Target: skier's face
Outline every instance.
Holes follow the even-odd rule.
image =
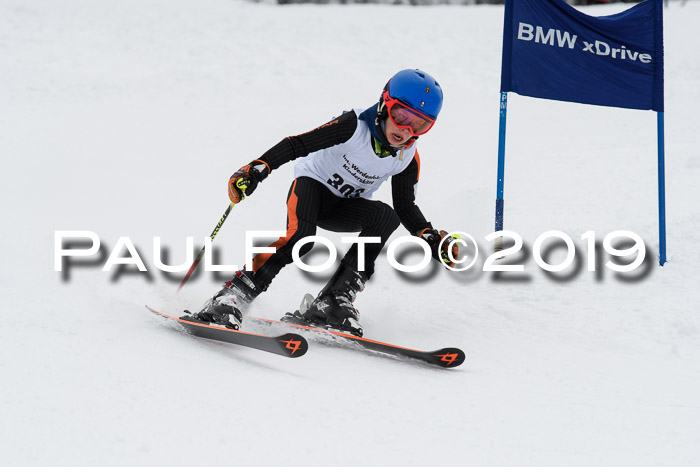
[[[385,131],[387,139],[390,145],[394,147],[400,147],[405,145],[410,139],[412,135],[409,129],[405,128],[400,128],[394,125],[391,118],[387,118],[385,122]]]

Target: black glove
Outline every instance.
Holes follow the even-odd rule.
[[[228,192],[231,202],[236,204],[244,199],[246,194],[249,195],[253,193],[256,188],[258,183],[264,180],[269,175],[269,169],[266,163],[259,160],[254,160],[249,164],[242,167],[231,176],[228,184],[229,188]]]
[[[442,262],[449,267],[453,267],[456,264],[450,259],[449,252],[451,250],[453,260],[458,260],[458,244],[452,239],[448,238],[443,243],[442,241],[444,237],[449,237],[449,233],[443,230],[425,229],[418,235],[429,244],[432,252],[433,258]],[[440,248],[440,243],[442,242],[442,248]]]

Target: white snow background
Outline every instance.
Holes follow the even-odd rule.
[[[277,6],[218,0],[29,1],[1,0],[0,5],[0,129],[2,228],[0,351],[0,462],[3,466],[248,465],[692,466],[700,464],[700,283],[698,279],[700,145],[697,141],[700,44],[695,34],[700,3],[672,4],[665,11],[668,264],[658,267],[656,114],[509,96],[505,227],[521,234],[530,250],[518,258],[526,271],[495,276],[479,269],[491,247],[483,238],[493,230],[503,7]],[[152,238],[160,235],[173,265],[185,262],[185,237],[194,236],[198,245],[212,231],[227,205],[227,177],[286,136],[307,131],[350,108],[372,106],[390,75],[403,68],[422,68],[437,77],[445,92],[444,108],[434,129],[420,140],[422,165],[418,204],[437,228],[469,232],[483,247],[476,268],[462,274],[439,268],[402,278],[381,256],[376,274],[356,301],[368,337],[423,350],[457,345],[467,353],[465,365],[450,371],[312,342],[308,355],[295,360],[188,336],[144,308],[145,303],[172,313],[199,306],[221,283],[202,271],[175,297],[177,282],[154,268]],[[243,264],[245,230],[283,230],[293,162],[273,173],[250,198],[234,209],[215,241],[223,263]],[[645,240],[651,256],[638,272],[618,275],[599,262],[596,272],[587,272],[584,232],[595,230],[598,240],[620,228],[636,232]],[[311,279],[290,265],[254,304],[252,314],[275,318],[294,308],[304,292],[317,293],[328,273]],[[54,270],[54,231],[90,230],[101,236],[103,257],[89,267],[70,267],[68,280]],[[537,235],[556,228],[573,237],[582,267],[548,277],[535,263],[530,252]],[[100,271],[120,236],[131,237],[150,273]],[[606,16],[626,6],[586,7],[589,14]],[[375,198],[391,201],[388,183]],[[338,235],[321,231],[342,250]],[[318,264],[326,258],[322,252],[309,261]],[[562,249],[549,262],[562,261]],[[401,226],[394,238],[408,234]]]

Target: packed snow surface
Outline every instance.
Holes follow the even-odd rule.
[[[0,133],[3,266],[0,270],[0,376],[0,462],[4,466],[67,465],[283,465],[688,466],[700,464],[700,325],[698,276],[700,147],[697,137],[700,78],[700,42],[694,37],[700,2],[672,3],[665,13],[668,264],[658,267],[656,114],[509,96],[505,227],[521,235],[527,247],[510,261],[524,265],[524,272],[498,274],[481,271],[492,245],[483,238],[493,230],[503,9],[497,6],[416,8],[368,5],[283,7],[220,0],[0,1]],[[425,350],[457,345],[468,354],[465,365],[449,371],[312,342],[308,355],[296,360],[190,337],[144,308],[147,304],[171,313],[198,308],[227,276],[200,271],[177,296],[174,292],[182,274],[164,274],[155,267],[153,237],[160,237],[169,264],[186,263],[185,238],[192,235],[198,250],[227,207],[226,185],[229,175],[286,136],[310,130],[349,108],[374,105],[387,78],[402,68],[422,68],[438,78],[446,97],[437,125],[420,140],[421,174],[417,203],[437,228],[470,233],[482,247],[476,266],[460,274],[436,267],[420,273],[399,274],[382,254],[375,275],[357,301],[367,337]],[[293,176],[293,163],[276,171],[230,215],[215,240],[219,264],[243,264],[246,230],[285,230],[285,198]],[[305,292],[317,293],[331,273],[307,274],[290,265],[252,306],[253,315],[276,318],[293,309]],[[616,273],[605,266],[602,238],[619,229],[641,235],[650,253],[637,272]],[[567,233],[576,243],[576,262],[563,272],[546,275],[533,259],[533,245],[538,235],[553,229]],[[93,231],[101,240],[100,253],[55,272],[55,231]],[[131,239],[149,272],[131,266],[101,271],[121,236]],[[587,243],[580,236],[593,230],[600,255],[595,272],[587,271]],[[584,9],[596,17],[621,11],[625,4]],[[343,251],[340,235],[319,231]],[[390,202],[390,186],[384,186],[375,198]],[[321,247],[309,262],[321,264],[327,256]],[[560,247],[548,259],[553,265],[565,259]],[[421,259],[409,250],[406,264]],[[408,235],[401,226],[393,238]]]

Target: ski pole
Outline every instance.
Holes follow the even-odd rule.
[[[201,260],[205,253],[206,248],[206,244],[202,249],[178,287],[177,292],[181,290],[192,274]],[[233,201],[229,205],[210,236],[211,240],[213,241],[234,206]],[[236,184],[239,189],[244,193],[247,187],[250,182],[241,178]]]
[[[196,259],[195,259],[186,275],[178,287],[177,292],[181,290],[192,274],[201,260],[205,253],[206,245],[205,245],[200,252]],[[234,204],[230,203],[217,225],[210,237],[213,240],[218,233],[224,222],[233,208]]]

